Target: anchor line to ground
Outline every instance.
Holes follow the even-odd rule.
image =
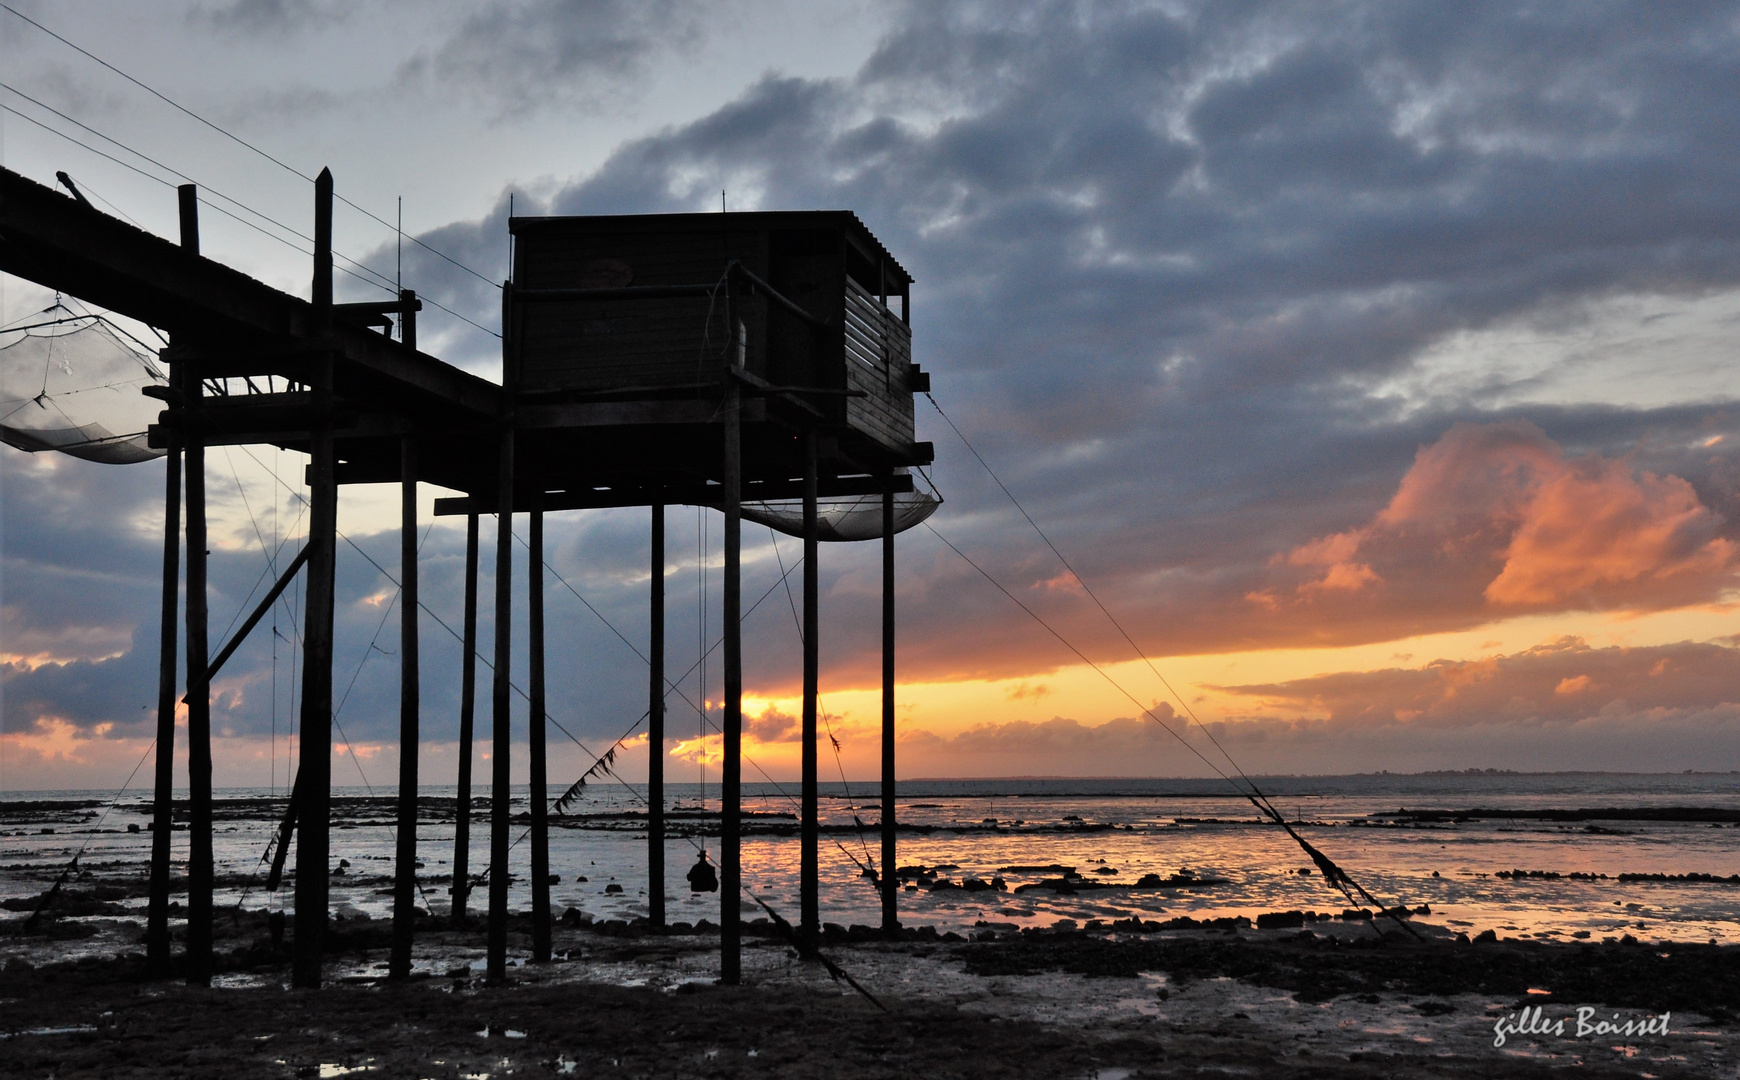
[[[134,778],[157,745],[157,739],[153,738],[128,776],[94,825],[85,831],[85,839],[49,890],[42,895],[36,908],[23,924],[27,928],[32,927],[54,897],[63,887],[91,842],[91,838],[100,827],[131,785]]]
[[[400,585],[384,608],[382,617],[352,676],[344,694],[333,712],[333,723],[344,740],[346,748],[371,798],[377,797],[355,750],[354,743],[342,727],[339,717],[369,659],[378,651],[385,655],[392,655],[378,646],[379,637],[404,591]],[[250,877],[235,907],[238,914],[249,892],[257,880],[260,866],[272,855],[279,838],[278,832],[274,830],[264,851],[250,873]],[[413,882],[427,909],[433,910],[420,880],[413,873]],[[392,841],[397,842],[396,824],[390,821],[384,824]],[[428,540],[433,528],[431,522],[418,545],[419,553]]]
[[[844,773],[840,743],[832,732],[831,721],[817,694],[817,709],[826,726],[829,740],[832,745],[837,768],[865,859],[864,863],[858,864],[861,871],[874,866],[874,861],[869,850],[857,803]],[[781,581],[785,583],[785,590],[800,645],[804,642],[804,630],[790,585],[788,575],[782,573]],[[769,525],[770,541],[780,568],[784,570],[783,557],[778,547],[777,534]],[[890,868],[883,867],[885,873]]]
[[[559,806],[577,793],[591,774],[602,765],[602,770],[644,805],[651,807],[645,797],[609,768],[608,758],[649,716],[650,712],[645,712],[601,755],[596,755],[563,727],[563,733],[594,758],[593,764],[565,794],[554,801],[553,805]],[[666,698],[674,694],[696,712],[704,724],[722,735],[722,730],[712,718],[683,692],[680,684],[722,645],[722,638],[714,641],[690,667],[674,679],[666,678]],[[647,657],[553,567],[546,561],[543,567],[549,572],[644,663],[651,664]],[[802,564],[800,559],[788,569],[784,568],[781,577],[760,596],[739,618],[746,621],[783,583],[789,588],[789,576]],[[801,802],[776,780],[749,755],[744,754],[742,759],[785,799],[801,809]],[[835,838],[830,837],[831,842],[860,870],[860,876],[874,877],[873,867],[861,862]],[[474,889],[488,876],[487,868],[466,890]],[[513,842],[514,847],[529,834],[529,829]],[[546,717],[561,728],[560,724],[546,712]]]
[[[1419,933],[1397,914],[1371,896],[1341,868],[1292,829],[1276,811],[1263,805],[1254,795],[1239,788],[1223,770],[1139,700],[1100,665],[1090,658],[1011,591],[928,522],[923,522],[925,528],[1069,650],[1133,703],[1141,713],[1156,723],[1255,806],[1263,816],[1278,823],[1323,871],[1330,884],[1354,903],[1349,886],[1364,896],[1384,915],[1392,919],[1417,938]]]
[[[543,566],[550,572],[574,595],[621,640],[645,662],[648,662],[645,656],[600,612],[557,571],[546,562]],[[345,533],[335,529],[336,534],[341,538],[379,573],[389,582],[402,589],[397,579],[359,545]],[[243,451],[266,471],[298,501],[306,503],[306,497],[281,478],[275,471],[268,468],[254,456],[251,450],[244,446]],[[599,757],[581,740],[570,731],[558,720],[546,711],[545,718],[555,725],[559,731],[587,754],[597,759]],[[759,599],[744,612],[741,618],[745,619],[761,606],[772,593],[784,583],[792,570],[796,570],[796,563],[793,568],[767,589]],[[436,613],[419,599],[419,608],[427,614],[451,636],[463,644],[463,636],[457,632]],[[708,725],[719,731],[718,725],[711,720],[693,701],[689,700],[677,684],[667,679],[670,688],[669,692],[676,694],[699,713]],[[752,759],[745,755],[744,760],[761,773],[764,779],[784,796],[795,804],[797,800],[779,784],[775,781]],[[645,803],[645,799],[626,782],[612,773],[612,777],[618,781],[625,789]],[[474,657],[493,673],[494,668],[492,663],[479,652],[474,652]],[[468,892],[473,890],[483,881],[487,880],[489,869],[487,867],[483,874],[470,885],[466,886]],[[509,685],[523,699],[530,701],[529,696],[525,690],[510,680]],[[646,719],[647,714],[643,714],[617,742],[618,744],[629,735],[640,723]],[[862,870],[864,866],[835,840],[835,844]],[[700,664],[702,660],[697,660],[696,664],[691,666],[690,670],[677,678],[678,683]],[[707,655],[718,649],[723,640],[714,642],[710,648],[705,651]],[[527,833],[522,833],[521,837],[510,846],[510,850],[526,837]],[[515,532],[514,537],[520,540],[523,545],[527,542]],[[429,532],[425,531],[424,543],[428,540]],[[353,760],[355,759],[354,747],[350,747]],[[360,762],[356,763],[360,773],[362,772]],[[351,744],[346,735],[347,748]],[[371,641],[371,653],[375,646]],[[365,775],[365,786],[369,786]],[[342,709],[343,701],[341,700],[339,708]],[[353,675],[352,685],[356,682]],[[382,626],[384,626],[385,617],[383,617]],[[343,735],[342,727],[339,734]],[[335,724],[337,723],[335,709]],[[429,529],[433,528],[432,523]]]
[[[1280,825],[1322,869],[1327,879],[1352,903],[1357,902],[1348,890],[1349,885],[1377,907],[1384,907],[1338,866],[1300,836],[1285,820],[1284,816],[1226,749],[1157,667],[1128,631],[1059,549],[949,415],[944,410],[928,390],[925,396],[955,434],[1050,550],[1178,704],[1186,715],[1203,733],[1249,789],[1245,791],[1220,769],[1215,770],[1256,807],[1261,815]],[[1407,930],[1417,936],[1410,925]]]
[[[1280,826],[1320,868],[1328,881],[1352,903],[1356,902],[1350,887],[1417,939],[1420,934],[1399,915],[1384,906],[1330,858],[1302,838],[1196,714],[1068,560],[928,390],[926,398],[1032,528],[1151,671],[1250,789],[1245,791],[1224,772],[1101,669],[1035,613],[927,523],[927,528],[1001,591],[1121,691],[1149,717],[1174,736],[1252,803],[1262,816]]]

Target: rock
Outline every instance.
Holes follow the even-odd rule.
[[[1479,932],[1473,940],[1475,944],[1483,944],[1496,943],[1498,939],[1495,931],[1490,929]]]
[[[1256,928],[1261,929],[1286,929],[1299,928],[1304,925],[1304,912],[1297,910],[1282,912],[1274,912],[1259,914],[1256,920]]]
[[[604,890],[604,894],[622,894],[623,888],[619,883],[608,883]]]

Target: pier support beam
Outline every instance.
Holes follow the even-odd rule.
[[[741,369],[745,331],[739,323],[737,351],[732,371],[728,372],[722,412],[724,443],[721,496],[725,522],[722,600],[723,704],[723,748],[721,781],[720,909],[721,921],[721,983],[734,986],[741,982],[741,785],[742,679],[741,648],[741,500],[742,454],[741,392],[736,376]]]
[[[665,506],[656,503],[651,509],[651,533],[649,617],[648,806],[648,850],[647,863],[649,918],[654,927],[663,927],[666,921],[665,898],[664,744],[665,588]]]
[[[170,950],[168,919],[171,858],[177,668],[177,618],[179,613],[182,452],[179,445],[172,445],[165,454],[165,526],[162,570],[163,584],[160,625],[160,654],[152,844],[147,927],[147,965],[150,976],[160,978],[168,973]],[[177,187],[181,245],[197,255],[199,249],[197,187],[187,183]],[[178,378],[171,387],[179,393],[181,382]]]
[[[300,833],[297,844],[294,932],[293,986],[316,989],[321,983],[324,940],[328,920],[332,727],[332,680],[337,488],[332,419],[333,393],[333,359],[329,353],[315,361],[310,377],[316,420],[310,434],[310,493],[309,558],[306,585],[300,755],[298,769]],[[324,168],[316,181],[315,269],[313,287],[315,331],[324,334],[331,326],[332,296],[332,175]]]
[[[900,881],[898,877],[895,756],[895,655],[894,494],[891,487],[883,495],[882,569],[883,573],[882,626],[881,828],[882,930],[891,935],[899,931],[898,904]]]
[[[802,645],[803,668],[802,709],[800,865],[800,939],[808,948],[815,948],[820,934],[819,894],[818,696],[819,692],[819,601],[817,497],[817,436],[813,427],[804,434],[803,539],[804,543]]]
[[[418,818],[418,759],[420,735],[420,688],[418,624],[419,602],[417,551],[417,450],[413,437],[406,434],[401,441],[401,645],[400,758],[392,942],[389,964],[389,977],[406,978],[410,975],[416,899],[417,828]]]
[[[545,626],[544,621],[544,519],[541,507],[535,504],[529,507],[528,600],[529,699],[529,794],[531,829],[532,928],[532,959],[545,963],[551,958],[551,908],[549,874],[549,844],[547,811]]]
[[[507,908],[510,878],[508,864],[511,800],[510,788],[511,624],[512,615],[511,588],[513,496],[515,439],[511,424],[503,429],[499,444],[498,519],[495,578],[494,663],[492,690],[492,770],[489,889],[486,980],[495,985],[506,980]]]
[[[463,613],[461,687],[455,829],[450,916],[451,925],[458,929],[465,924],[470,883],[469,874],[470,827],[472,803],[472,768],[474,733],[478,623],[479,515],[471,512],[467,517],[467,540],[464,576],[464,609]]]

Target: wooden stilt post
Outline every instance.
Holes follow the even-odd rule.
[[[204,677],[208,661],[207,542],[203,446],[198,405],[202,390],[199,371],[189,362],[183,390],[189,424],[185,434],[186,474],[187,594],[185,626],[188,697],[189,838],[186,977],[189,984],[208,985],[212,969],[213,851],[211,792],[210,689]]]
[[[160,655],[152,843],[147,928],[147,963],[150,976],[160,978],[168,973],[170,954],[168,911],[170,886],[177,670],[177,618],[179,613],[182,452],[179,443],[171,444],[165,455],[165,521],[163,563],[163,587],[160,624]],[[196,253],[199,247],[196,186],[189,184],[178,187],[178,196],[182,246]],[[179,390],[183,380],[179,371],[172,380],[172,387]]]
[[[531,822],[532,930],[532,960],[546,963],[551,957],[551,907],[549,877],[549,846],[547,809],[546,726],[547,699],[546,695],[543,552],[544,531],[543,512],[538,504],[529,507],[528,601],[529,699],[529,795]]]
[[[419,600],[417,553],[417,453],[414,438],[408,434],[401,439],[401,645],[400,757],[392,941],[389,968],[389,977],[406,978],[410,974],[416,902],[419,743],[420,739]]]
[[[900,881],[898,877],[895,756],[895,592],[894,559],[894,494],[891,487],[883,495],[882,569],[883,573],[882,626],[881,832],[882,929],[891,935],[899,931],[898,904]]]
[[[649,919],[654,927],[663,927],[666,921],[665,898],[664,744],[665,584],[665,506],[656,503],[651,509],[650,595],[649,602],[648,821],[648,848],[647,863]]]
[[[310,989],[320,986],[329,894],[329,830],[332,738],[332,680],[337,484],[332,424],[333,376],[331,353],[314,362],[310,377],[316,420],[310,434],[310,558],[307,566],[299,776],[299,838],[297,842],[293,971],[293,985]],[[315,270],[313,284],[314,329],[317,336],[330,331],[332,304],[332,175],[324,168],[316,181]]]
[[[725,523],[722,611],[723,691],[723,756],[721,774],[721,839],[720,852],[721,982],[729,986],[741,982],[741,734],[742,730],[741,599],[741,486],[742,467],[741,394],[736,376],[742,367],[746,332],[740,322],[732,369],[726,372],[722,413],[724,441],[722,499]]]
[[[465,924],[469,886],[469,861],[476,676],[478,603],[479,516],[474,512],[467,515],[467,541],[464,580],[463,647],[455,827],[450,917],[451,924],[457,928]]]
[[[163,559],[163,590],[160,632],[160,660],[150,889],[148,905],[147,958],[150,975],[159,979],[167,974],[170,957],[168,915],[172,829],[173,782],[177,670],[177,618],[179,611],[181,500],[181,451],[172,447],[165,456],[165,529]]]
[[[814,949],[820,934],[819,893],[818,698],[819,688],[819,600],[817,498],[817,437],[813,428],[804,434],[804,458],[803,517],[804,541],[802,654],[803,658],[802,739],[801,758],[800,940]]]
[[[495,577],[494,662],[492,702],[492,774],[486,980],[497,985],[506,979],[507,905],[510,876],[508,866],[510,819],[510,790],[511,622],[512,616],[511,585],[514,460],[514,433],[510,425],[500,435],[498,495],[498,522]]]

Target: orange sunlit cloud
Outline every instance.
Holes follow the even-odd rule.
[[[1522,421],[1487,425],[1459,424],[1419,454],[1389,503],[1365,525],[1304,543],[1276,559],[1273,570],[1286,581],[1248,592],[1247,605],[1319,624],[1314,633],[1335,637],[1334,625],[1380,618],[1405,632],[1405,613],[1414,612],[1421,629],[1439,620],[1497,619],[1516,611],[1557,611],[1620,607],[1654,611],[1715,598],[1733,584],[1738,546],[1720,533],[1723,522],[1682,478],[1636,471],[1628,462],[1592,455],[1568,457],[1537,428]]]

